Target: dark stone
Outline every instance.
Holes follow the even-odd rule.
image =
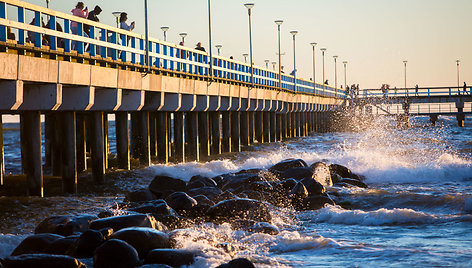
[[[239,199],[237,198],[239,197],[234,194],[229,190],[228,190],[224,192],[218,196],[218,197],[214,200],[218,202],[226,200],[235,199]]]
[[[111,239],[118,239],[126,242],[135,248],[140,258],[145,258],[150,250],[161,248],[170,248],[170,243],[168,235],[164,233],[151,228],[137,227],[129,228],[123,229],[115,233],[111,237]]]
[[[276,164],[269,168],[270,171],[276,171],[283,172],[287,170],[292,168],[303,167],[307,167],[307,166],[306,162],[301,159],[286,159]]]
[[[112,228],[104,228],[99,230],[102,234],[105,240],[108,240],[110,238],[114,231]]]
[[[306,188],[303,183],[300,182],[295,185],[295,186],[289,194],[290,198],[296,200],[301,200],[307,197],[308,197],[309,194],[307,189]]]
[[[35,234],[44,233],[53,233],[58,234],[63,236],[67,236],[72,235],[76,233],[81,233],[88,230],[90,222],[99,218],[97,216],[89,215],[72,216],[52,216],[42,221],[35,229]]]
[[[317,181],[312,178],[306,178],[301,181],[304,185],[308,192],[310,196],[313,195],[325,194],[325,190],[324,186]]]
[[[164,202],[154,203],[146,203],[141,206],[135,208],[129,209],[132,211],[144,214],[152,213],[154,215],[176,215],[176,213],[163,199],[162,201]]]
[[[273,189],[272,185],[268,182],[262,181],[256,181],[258,182],[253,182],[249,184],[249,189],[254,191],[263,192],[271,192]]]
[[[317,210],[323,208],[326,204],[335,205],[335,204],[328,196],[322,195],[313,195],[306,198],[302,201],[302,210]]]
[[[82,234],[73,246],[72,255],[77,258],[92,258],[93,254],[97,247],[99,247],[105,240],[103,235],[100,231],[94,230],[88,230]]]
[[[309,166],[312,168],[313,172],[313,179],[314,179],[320,183],[325,187],[329,187],[333,185],[333,183],[331,179],[330,170],[327,164],[323,162],[317,162]]]
[[[297,168],[293,168],[285,170],[282,174],[282,177],[286,179],[292,178],[298,181],[302,180],[306,178],[312,178],[313,174],[313,170],[311,168],[307,167],[295,167]]]
[[[183,192],[175,192],[171,194],[166,198],[166,200],[167,204],[172,208],[177,211],[188,211],[192,209],[192,207],[196,206],[197,205],[197,201],[185,193]]]
[[[113,217],[100,219],[94,221],[90,223],[90,229],[99,230],[105,228],[111,228],[115,231],[130,227],[144,227],[155,228],[159,226],[159,224],[154,217],[149,215],[143,214],[136,214],[134,215],[117,216]]]
[[[240,187],[245,185],[249,185],[251,183],[258,181],[263,181],[265,180],[256,174],[239,174],[241,175],[236,175],[225,178],[221,183],[221,187],[220,188],[224,191],[230,189],[236,189]]]
[[[263,201],[264,199],[264,197],[260,192],[252,190],[246,190],[240,193],[241,198],[254,199],[254,200]]]
[[[117,216],[115,211],[107,209],[102,211],[97,215],[99,219],[106,218]],[[138,213],[131,211],[120,211],[120,215],[118,216],[130,215],[134,215],[138,214]]]
[[[145,188],[146,189],[141,189],[131,192],[129,192],[126,196],[125,201],[130,202],[142,202],[151,201],[157,199],[157,198],[150,190]]]
[[[215,205],[215,203],[209,199],[209,198],[204,195],[196,195],[198,196],[193,196],[193,198],[197,201],[198,205],[207,205],[211,206]]]
[[[190,251],[183,249],[155,249],[150,251],[145,260],[145,264],[165,264],[174,267],[178,267],[186,265],[191,265],[195,260],[196,252]]]
[[[339,182],[342,178],[341,176],[336,173],[331,173],[331,178],[333,185]]]
[[[284,195],[292,190],[298,182],[295,179],[291,178],[289,179],[287,179],[277,184],[274,188],[274,192],[280,193],[280,194]]]
[[[70,236],[59,239],[58,239],[53,242],[46,248],[44,252],[48,254],[59,255],[68,255],[68,253],[72,250],[74,245],[76,241],[79,237],[78,235],[73,235],[75,236]]]
[[[115,239],[112,239],[107,241],[97,248],[94,254],[93,260],[94,268],[112,268],[121,267],[125,268],[130,267],[135,267],[140,265],[139,257],[137,251],[130,245],[124,241]]]
[[[231,223],[231,225],[232,229],[237,230],[242,230],[255,233],[264,233],[273,235],[277,235],[280,231],[277,227],[271,224],[264,222],[259,222],[251,220],[237,220]]]
[[[156,215],[156,219],[158,219],[160,223],[161,222],[167,227],[171,230],[176,229],[186,228],[190,227],[194,225],[194,222],[188,218],[176,215]],[[161,231],[163,230],[158,230]]]
[[[38,254],[23,254],[25,255],[13,256],[7,257],[3,262],[5,268],[27,268],[31,267],[38,268],[86,268],[86,265],[74,258],[68,256],[60,255]]]
[[[216,200],[218,196],[222,194],[223,192],[221,189],[213,187],[201,187],[203,188],[198,188],[192,189],[187,191],[187,194],[193,197],[199,195],[204,195],[210,199],[211,200]]]
[[[223,264],[217,267],[218,268],[255,268],[255,265],[250,261],[244,258],[237,258],[239,259],[235,259],[226,264]]]
[[[205,187],[217,187],[217,184],[213,179],[201,176],[202,175],[197,175],[192,177],[186,187],[188,189],[200,188]]]
[[[171,268],[173,267],[165,264],[146,264],[138,267],[139,268]]]
[[[159,198],[164,198],[171,193],[185,191],[186,185],[186,184],[183,180],[170,177],[166,176],[155,176],[155,177],[148,187],[149,190]]]
[[[207,214],[211,219],[217,222],[222,222],[231,221],[239,219],[245,219],[266,222],[271,222],[271,216],[268,207],[263,203],[259,201],[250,199],[233,199],[220,202],[208,209]]]
[[[348,168],[344,166],[337,164],[332,164],[328,166],[331,173],[334,173],[339,175],[343,178],[351,178],[352,174],[352,171]]]
[[[255,169],[249,169],[241,170],[235,173],[235,175],[246,174],[257,174],[262,171],[261,170],[261,169],[253,168]]]
[[[356,186],[362,188],[368,188],[367,184],[358,180],[348,178],[344,178],[340,180],[339,183],[342,183],[351,185]]]
[[[43,233],[45,234],[37,234],[29,236],[22,241],[15,249],[11,255],[14,256],[25,254],[45,253],[46,248],[50,246],[53,242],[64,237],[56,234],[49,234]]]

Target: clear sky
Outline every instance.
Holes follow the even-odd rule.
[[[338,55],[338,85],[344,83],[342,61],[348,61],[348,83],[358,83],[364,88],[379,88],[384,83],[403,88],[404,80],[403,60],[408,60],[407,71],[407,86],[452,86],[457,84],[456,59],[460,60],[461,86],[464,81],[472,85],[472,0],[284,0],[253,0],[253,35],[254,63],[263,67],[265,58],[276,62],[277,42],[275,19],[283,19],[282,32],[282,51],[287,54],[281,58],[286,72],[293,70],[293,58],[292,39],[289,31],[298,29],[296,51],[299,76],[306,78],[312,77],[312,49],[309,42],[318,42],[316,53],[316,82],[321,82],[322,72],[321,47],[327,47],[325,62],[325,75],[330,84],[334,84],[334,64],[333,55]],[[200,40],[208,52],[208,0],[149,0],[150,20],[150,36],[162,38],[161,26],[169,26],[168,41],[175,42],[180,41],[179,32],[188,32],[185,45],[193,47]],[[237,0],[212,0],[213,44],[222,43],[222,56],[232,56],[243,61],[242,53],[249,53],[248,22],[247,9],[242,5],[249,1]],[[124,1],[120,0],[93,0],[84,2],[91,10],[97,3],[103,10],[100,18],[103,23],[115,25],[112,11],[126,11],[130,21],[136,21],[136,32],[144,33],[144,21],[143,0]],[[51,0],[49,8],[69,13],[78,1],[62,0]],[[28,2],[45,6],[45,0],[26,0]]]

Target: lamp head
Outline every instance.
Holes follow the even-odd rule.
[[[274,21],[278,26],[282,25],[283,24],[283,20],[278,20]]]
[[[349,61],[343,61],[343,63],[345,66],[348,62]]]
[[[218,49],[221,49],[222,47],[222,45],[220,44],[214,46]]]
[[[335,56],[332,57],[336,60],[338,57],[336,54]]]
[[[328,49],[324,48],[319,49],[324,53],[324,52]]]
[[[251,9],[253,8],[255,4],[253,3],[248,3],[244,4],[245,7],[250,10]]]
[[[291,34],[294,36],[298,34],[298,31],[290,31],[290,35]]]
[[[266,60],[268,59],[264,60],[265,63],[269,63],[270,61],[271,60]]]
[[[242,53],[243,57],[245,57],[250,56],[246,53],[244,53],[243,55]]]
[[[161,29],[162,31],[167,32],[169,29],[169,27],[167,26],[162,26]]]
[[[456,60],[456,63],[459,64],[460,62],[460,60]]]
[[[318,44],[316,42],[314,42],[310,43],[310,45],[314,47]]]
[[[179,36],[183,38],[185,38],[187,35],[187,33],[183,32],[184,33],[180,33]]]
[[[112,12],[113,16],[115,16],[115,18],[119,18],[122,12]]]

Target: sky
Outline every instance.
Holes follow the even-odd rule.
[[[253,57],[256,65],[265,66],[264,60],[277,61],[277,29],[274,20],[280,19],[284,20],[281,31],[282,63],[286,72],[293,70],[293,41],[290,31],[296,30],[300,33],[296,36],[296,57],[298,76],[308,79],[313,76],[313,58],[311,42],[318,42],[315,54],[316,60],[316,81],[322,83],[322,60],[320,48],[327,48],[325,59],[325,77],[333,86],[335,69],[333,55],[339,56],[337,66],[338,86],[344,83],[344,72],[342,62],[347,60],[347,84],[357,83],[362,88],[379,88],[385,83],[393,87],[404,87],[404,60],[408,60],[407,67],[407,87],[448,86],[457,86],[457,71],[456,60],[460,59],[460,85],[465,82],[472,85],[472,0],[289,0],[251,0],[255,5],[252,11],[253,39]],[[193,48],[200,40],[208,52],[208,0],[179,0],[167,1],[148,0],[149,14],[150,36],[162,39],[161,26],[170,26],[166,41],[179,43],[179,32],[187,32],[186,45]],[[249,33],[247,9],[242,5],[248,1],[236,0],[211,0],[213,45],[222,44],[221,56],[230,57],[243,61],[243,54],[249,52]],[[144,0],[127,1],[117,0],[92,0],[83,2],[92,10],[97,3],[104,10],[100,16],[101,22],[115,26],[113,11],[127,11],[129,22],[136,21],[136,32],[144,34]],[[50,8],[56,10],[69,13],[78,1],[61,0],[50,0]],[[45,6],[45,0],[27,0],[27,2]]]

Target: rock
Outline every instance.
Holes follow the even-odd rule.
[[[302,203],[302,210],[317,210],[323,208],[326,204],[335,205],[335,204],[328,196],[322,195],[311,195],[303,200]]]
[[[156,215],[156,218],[161,222],[167,227],[171,230],[176,229],[187,228],[195,224],[194,223],[194,222],[188,218],[176,215],[177,216],[172,215],[168,215],[164,216]],[[166,230],[157,230],[165,232]]]
[[[65,237],[55,234],[49,234],[43,233],[45,234],[37,234],[29,236],[22,241],[14,250],[11,255],[16,256],[24,254],[45,253],[46,248],[47,248],[55,241]]]
[[[235,199],[239,199],[237,198],[239,197],[234,194],[229,190],[228,190],[224,192],[218,196],[218,197],[214,200],[218,202],[226,200]]]
[[[98,219],[98,216],[88,215],[81,215],[73,217],[69,216],[52,216],[42,221],[35,229],[35,234],[46,233],[51,233],[58,234],[64,236],[68,236],[76,233],[80,233],[86,231],[89,227],[89,223],[94,220]]]
[[[259,221],[266,222],[271,222],[271,216],[269,210],[265,204],[259,201],[254,200],[250,199],[232,199],[230,200],[222,201],[213,206],[208,209],[207,214],[211,219],[217,222],[222,222],[231,221],[239,219],[243,219]]]
[[[145,188],[146,189],[135,190],[137,191],[129,192],[126,196],[125,201],[130,202],[142,202],[151,201],[157,199],[157,198],[150,190]]]
[[[126,228],[119,231],[115,233],[111,236],[111,239],[118,239],[126,242],[135,248],[140,258],[145,258],[150,250],[161,248],[170,248],[170,243],[168,235],[164,233],[151,228],[137,227],[131,228]]]
[[[204,195],[196,195],[198,196],[193,196],[193,198],[197,201],[198,205],[207,205],[211,206],[215,205],[215,203],[209,199],[209,198]]]
[[[141,206],[135,208],[129,209],[132,211],[144,214],[146,214],[150,213],[154,215],[177,215],[177,214],[163,199],[162,201],[164,202],[154,203],[146,203]]]
[[[294,200],[301,200],[307,197],[308,197],[309,193],[303,183],[300,182],[295,185],[295,186],[291,191],[289,194],[290,198]]]
[[[185,193],[183,192],[175,192],[171,194],[166,198],[166,200],[167,204],[172,208],[177,211],[188,211],[192,209],[192,207],[196,206],[198,203],[197,201]]]
[[[314,179],[312,178],[306,178],[301,181],[304,185],[308,192],[310,196],[313,195],[317,195],[325,193],[325,189],[324,186]]]
[[[197,175],[192,177],[186,187],[187,190],[194,189],[194,188],[211,187],[217,187],[217,184],[213,179],[201,176],[202,175]]]
[[[341,176],[336,173],[331,173],[331,178],[333,185],[339,182],[342,178]]]
[[[239,259],[235,259],[226,264],[223,264],[217,267],[218,268],[255,268],[254,264],[250,261],[244,258],[237,258]]]
[[[269,182],[261,181],[256,181],[258,182],[253,182],[249,184],[249,189],[254,191],[263,192],[272,192],[273,188],[271,184]]]
[[[174,267],[180,267],[186,265],[191,265],[195,260],[196,253],[188,250],[182,249],[155,249],[150,251],[145,260],[145,264],[165,264]]]
[[[36,254],[23,254],[25,255],[13,256],[7,257],[3,262],[5,268],[26,268],[30,267],[39,268],[86,268],[86,265],[74,258],[68,256],[60,255]]]
[[[259,233],[263,233],[272,235],[276,235],[280,233],[280,230],[275,226],[266,222],[258,222],[248,228],[247,230],[250,232]]]
[[[113,217],[100,219],[94,221],[90,223],[90,229],[99,230],[105,228],[111,228],[115,231],[130,227],[144,227],[155,228],[159,226],[159,224],[154,217],[149,215],[143,214],[136,214],[134,215],[117,216]]]
[[[286,159],[276,164],[269,168],[269,171],[276,171],[283,172],[287,170],[292,168],[303,167],[307,167],[307,166],[306,162],[301,159]]]
[[[323,162],[316,162],[310,166],[313,170],[313,179],[314,179],[320,183],[325,187],[329,187],[333,185],[333,183],[331,179],[330,170],[327,164]]]
[[[102,211],[97,215],[99,219],[103,218],[107,218],[117,216],[131,215],[135,215],[139,213],[131,211],[119,211],[119,215],[117,215],[117,211],[112,210],[108,209]]]
[[[104,236],[100,231],[94,230],[88,230],[81,235],[77,240],[73,247],[72,252],[72,256],[79,258],[92,258],[94,252],[105,240]]]
[[[311,168],[307,167],[295,167],[297,168],[293,168],[285,170],[282,174],[282,177],[286,179],[292,178],[298,181],[302,180],[306,178],[311,178],[313,175],[313,171]]]
[[[137,268],[172,268],[171,266],[164,264],[148,264],[140,266]]]
[[[72,250],[74,245],[76,241],[79,237],[78,235],[73,235],[75,236],[70,236],[59,239],[58,239],[53,242],[46,248],[44,252],[48,254],[59,255],[68,255],[68,253]]]
[[[213,187],[203,187],[201,188],[195,188],[187,191],[187,194],[193,197],[199,195],[205,195],[208,199],[212,200],[216,200],[218,196],[222,194],[223,192],[221,189]]]
[[[260,192],[251,190],[246,190],[240,193],[241,198],[254,199],[254,200],[263,201],[264,199],[263,195]]]
[[[170,177],[166,176],[155,176],[155,177],[148,187],[149,190],[154,194],[155,194],[157,198],[164,198],[171,193],[184,191],[186,187],[186,183],[183,180]]]
[[[130,245],[124,241],[115,239],[112,239],[107,241],[97,248],[94,254],[93,260],[94,268],[98,268],[133,267],[139,266],[140,262],[138,254],[136,250]]]
[[[238,175],[230,176],[226,178],[221,182],[221,186],[220,188],[224,191],[230,189],[236,189],[241,187],[257,181],[264,181],[261,177],[256,174],[242,174]]]
[[[351,185],[356,186],[362,188],[368,188],[367,184],[358,180],[348,178],[344,178],[340,180],[339,183],[342,183]]]
[[[298,182],[295,179],[291,178],[289,179],[287,179],[277,184],[274,188],[274,192],[280,193],[284,195],[292,190]]]
[[[328,166],[331,173],[334,173],[339,175],[343,178],[351,178],[352,174],[352,171],[348,168],[344,166],[337,164],[332,164]]]

